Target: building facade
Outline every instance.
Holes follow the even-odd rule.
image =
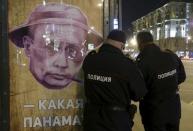
[[[133,32],[134,36],[140,31],[147,30],[145,31],[149,31],[153,34],[155,42],[163,49],[170,49],[176,52],[178,55],[183,56],[192,56],[193,46],[193,1],[192,3],[188,2],[176,2],[172,1],[174,2],[170,2],[159,8],[142,17],[138,19],[132,23],[133,27]]]

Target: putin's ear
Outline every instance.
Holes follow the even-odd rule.
[[[25,54],[29,57],[30,55],[30,48],[33,43],[31,38],[30,37],[26,35],[27,36],[23,36],[22,42],[23,42]]]

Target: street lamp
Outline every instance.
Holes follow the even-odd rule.
[[[187,39],[190,40],[191,40],[191,36],[187,36]]]

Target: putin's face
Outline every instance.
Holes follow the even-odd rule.
[[[41,24],[36,26],[32,31],[34,37],[24,36],[23,40],[25,51],[28,57],[30,62],[29,64],[31,73],[33,74],[37,81],[39,81],[41,84],[50,89],[60,89],[66,87],[73,81],[78,81],[77,75],[79,71],[84,57],[85,51],[85,42],[87,34],[87,31],[80,28],[76,26],[70,25],[59,25],[49,24],[45,25]]]

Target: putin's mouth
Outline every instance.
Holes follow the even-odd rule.
[[[50,74],[46,76],[48,76],[48,77],[58,80],[71,79],[70,75],[56,74]]]
[[[44,78],[42,82],[41,82],[46,88],[53,89],[61,89],[67,87],[72,81],[80,83],[84,82],[80,79],[76,78],[71,75],[67,74],[55,73],[48,73],[44,75]]]
[[[67,79],[64,77],[66,76],[61,75],[52,75],[53,78],[59,80]]]

